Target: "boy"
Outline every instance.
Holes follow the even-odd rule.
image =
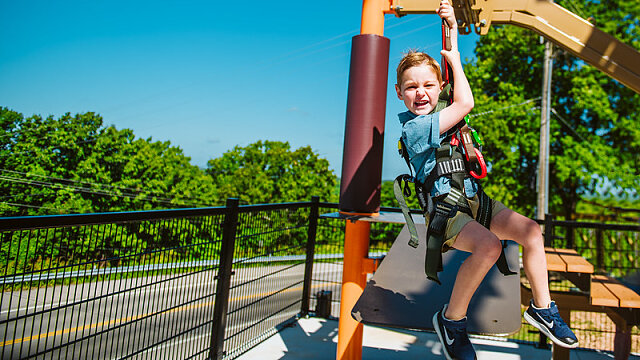
[[[533,300],[524,315],[526,320],[545,334],[555,343],[564,347],[573,348],[578,346],[577,338],[559,315],[556,305],[550,298],[544,244],[540,228],[537,223],[507,208],[498,201],[490,200],[492,215],[490,222],[490,231],[474,220],[478,206],[478,186],[474,179],[467,176],[463,180],[464,193],[473,217],[464,212],[459,212],[447,221],[442,249],[446,251],[451,247],[471,253],[459,268],[450,298],[450,302],[434,315],[433,324],[444,349],[446,359],[477,359],[466,331],[466,312],[472,296],[501,253],[501,239],[513,239],[523,247],[523,266],[533,292]],[[412,166],[416,169],[416,179],[424,184],[436,164],[436,151],[446,136],[447,131],[461,121],[474,107],[473,95],[463,70],[458,49],[456,20],[453,8],[447,0],[443,0],[438,11],[439,16],[447,21],[451,36],[451,50],[440,52],[452,68],[454,83],[453,102],[441,111],[433,113],[443,84],[439,66],[433,58],[421,52],[411,52],[403,57],[397,69],[397,80],[396,89],[398,98],[403,101],[408,110],[398,115],[403,128],[402,134]],[[435,180],[429,190],[436,204],[448,196],[454,183],[444,175]]]

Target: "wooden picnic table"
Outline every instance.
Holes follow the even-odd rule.
[[[628,359],[631,348],[631,327],[640,324],[640,295],[616,280],[606,275],[595,274],[593,265],[572,249],[563,249],[546,247],[547,270],[559,273],[582,291],[552,291],[551,295],[558,307],[561,316],[570,325],[570,311],[605,312],[616,325],[616,332],[614,342],[614,353],[615,359]],[[569,360],[569,350],[553,345],[553,360]],[[528,305],[532,296],[530,288],[522,286],[522,305]]]

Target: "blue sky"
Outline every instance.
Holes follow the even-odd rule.
[[[0,105],[27,115],[39,114],[44,116],[93,111],[102,115],[106,125],[133,129],[136,136],[171,142],[182,149],[195,165],[205,167],[207,161],[238,145],[243,146],[258,140],[288,141],[294,149],[308,145],[328,161],[338,177],[341,169],[351,38],[360,31],[361,1],[250,1],[245,2],[189,1],[1,1],[0,10]],[[440,45],[440,22],[436,15],[397,17],[386,15],[384,35],[391,39],[390,63],[383,168],[383,179],[390,179],[407,170],[404,161],[397,155],[396,143],[400,130],[396,114],[405,109],[394,93],[394,69],[404,50],[419,48],[437,56]],[[471,58],[477,35],[461,36],[462,57]]]

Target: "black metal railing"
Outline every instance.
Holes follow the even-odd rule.
[[[589,222],[567,221],[556,221],[553,215],[547,215],[544,223],[540,221],[545,227],[545,244],[552,247],[574,249],[594,266],[596,273],[603,274],[613,277],[636,291],[640,291],[639,275],[640,263],[640,225],[634,224],[612,224]],[[609,351],[614,351],[616,326],[606,313],[601,313],[578,311],[571,311],[571,326],[580,340],[580,346],[585,348]],[[550,286],[552,290],[563,291],[571,291],[575,289],[574,285],[560,276],[550,273]],[[538,341],[538,331],[523,320],[521,330],[514,338],[518,340],[529,341]],[[631,346],[631,352],[640,353],[640,332],[637,326],[632,329]]]
[[[319,201],[315,197],[311,202],[242,206],[230,198],[226,207],[138,212],[11,218],[0,219],[0,283],[2,287],[0,302],[0,359],[80,358],[158,358],[205,358],[218,359],[235,357],[309,308],[311,280],[305,281],[305,273],[310,276],[312,261],[307,261],[307,252],[313,248]]]
[[[225,207],[118,213],[11,218],[0,219],[0,359],[61,358],[128,358],[233,359],[300,316],[321,311],[337,319],[339,314],[345,222],[334,218],[318,218],[319,214],[337,211],[337,204],[321,202],[316,198],[309,202],[241,206],[231,198]],[[552,246],[575,248],[601,271],[620,278],[640,268],[640,229],[636,224],[627,226],[557,221],[548,218],[546,236]],[[578,325],[579,336],[606,340],[584,342],[589,348],[609,350],[613,348],[614,327],[601,326],[600,315],[578,314],[571,322]],[[387,252],[402,226],[397,224],[372,223],[369,257],[381,257]],[[522,331],[510,338],[518,341],[536,343],[538,333],[524,323]],[[632,352],[640,352],[640,336],[634,328]]]

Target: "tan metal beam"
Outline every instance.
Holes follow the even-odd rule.
[[[640,92],[640,52],[618,40],[614,37],[600,30],[587,21],[556,4],[546,0],[453,0],[457,16],[460,21],[461,33],[470,33],[472,25],[478,34],[487,34],[490,24],[511,24],[532,30],[552,41],[559,46],[597,68],[636,92]],[[392,0],[392,8],[397,15],[435,13],[439,5],[439,0]]]

